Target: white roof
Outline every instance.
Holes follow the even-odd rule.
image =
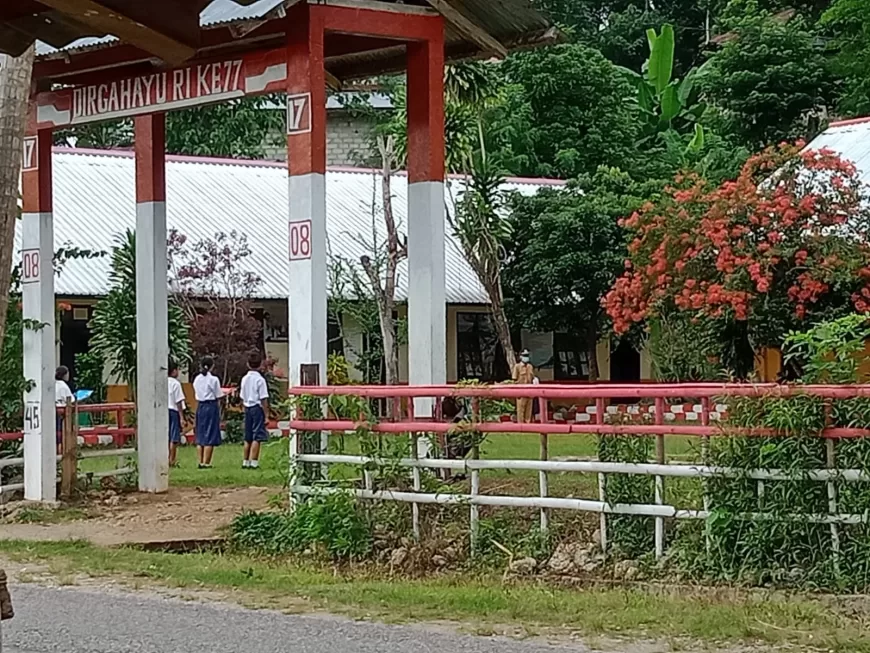
[[[167,224],[195,241],[233,230],[246,234],[252,254],[246,260],[262,281],[257,294],[262,300],[288,297],[288,185],[286,164],[278,163],[168,156],[167,161]],[[118,234],[135,227],[135,198],[134,155],[130,152],[56,148],[53,159],[55,248],[66,246],[110,252]],[[332,168],[326,174],[328,239],[331,254],[355,262],[368,251],[360,239],[372,240],[372,199],[380,209],[380,176],[375,170]],[[57,296],[102,296],[108,291],[109,257],[68,261],[54,281]],[[448,303],[488,304],[488,299],[447,224],[446,229],[446,295]],[[407,233],[407,177],[398,173],[393,179],[394,212],[401,231]],[[561,185],[561,181],[511,179],[505,188],[531,195],[543,185]],[[400,267],[397,300],[407,299],[407,261]],[[449,183],[455,195],[463,182],[453,178]],[[383,231],[383,217],[377,212],[373,222]],[[16,234],[16,252],[20,251],[20,227]]]
[[[834,122],[821,134],[811,141],[808,145],[808,149],[818,150],[826,147],[839,154],[842,158],[855,164],[861,181],[870,185],[870,117],[856,119]]]

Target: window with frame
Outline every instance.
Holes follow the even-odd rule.
[[[553,343],[554,355],[554,379],[559,380],[588,380],[590,370],[588,353],[585,342],[576,335],[564,333],[554,333]]]
[[[327,321],[327,353],[330,354],[344,355],[344,342],[342,334],[342,328],[339,321],[342,317],[329,311]]]
[[[491,317],[488,313],[464,312],[457,312],[457,374],[459,379],[475,379],[486,382],[492,382],[497,380],[498,368],[498,355],[499,345],[497,335]]]

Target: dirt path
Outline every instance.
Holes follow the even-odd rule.
[[[86,540],[96,545],[104,546],[207,539],[218,536],[220,530],[229,524],[234,516],[245,509],[264,509],[274,489],[262,487],[244,488],[174,488],[164,495],[132,494],[110,495],[99,502],[85,505],[79,519],[57,523],[16,523],[14,519],[0,522],[0,539],[12,539],[36,541]]]

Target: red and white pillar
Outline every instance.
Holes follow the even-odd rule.
[[[168,342],[166,197],[165,164],[165,114],[153,114],[135,118],[136,188],[137,211],[136,216],[136,249],[137,405],[137,426],[139,490],[146,492],[164,492],[168,490],[168,407],[167,372],[169,351]]]
[[[446,384],[445,233],[444,180],[445,174],[443,82],[444,70],[443,25],[434,39],[408,43],[407,68],[408,157],[408,243],[409,277],[408,311],[409,357],[409,382],[413,385]],[[431,415],[432,400],[416,400],[416,415]]]
[[[289,193],[289,289],[288,370],[291,386],[300,384],[300,368],[302,364],[316,363],[320,365],[321,383],[326,381],[327,335],[327,299],[326,200],[325,178],[326,168],[326,104],[324,58],[324,21],[322,7],[301,3],[287,11],[287,126]]]
[[[24,394],[24,468],[25,500],[54,502],[56,498],[56,447],[55,372],[56,358],[55,335],[55,304],[53,271],[52,130],[40,130],[24,138],[22,166],[23,211],[22,218],[22,290],[23,316],[27,323],[42,326],[23,327],[24,377],[32,382],[32,387]]]

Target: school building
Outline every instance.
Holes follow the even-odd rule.
[[[167,228],[179,231],[193,241],[235,231],[246,234],[251,253],[244,264],[262,280],[254,298],[258,316],[263,320],[264,349],[284,371],[288,362],[287,305],[289,271],[286,212],[288,188],[285,163],[262,161],[247,161],[171,156],[167,158]],[[110,252],[119,234],[135,227],[135,192],[133,152],[56,148],[53,155],[55,248],[71,247]],[[448,226],[446,230],[446,357],[448,382],[472,377],[490,381],[503,379],[507,371],[489,314],[488,299]],[[384,241],[379,172],[367,169],[332,166],[326,175],[328,247],[330,256],[358,264],[361,255],[371,255],[374,241]],[[59,321],[59,362],[75,370],[75,354],[87,351],[90,334],[88,324],[95,303],[109,288],[110,257],[68,260],[55,277],[56,300],[70,306]],[[581,381],[588,377],[588,361],[583,342],[567,334],[518,332],[515,343],[530,350],[543,380]],[[609,341],[599,343],[598,354],[601,380],[635,381],[650,378],[648,358],[623,345],[612,353]],[[342,316],[341,324],[330,325],[330,350],[344,353],[351,362],[366,345],[360,329],[349,316]],[[406,232],[407,177],[399,172],[392,178],[393,206],[400,231]],[[562,183],[544,179],[509,179],[506,188],[531,195],[543,186]],[[398,299],[402,313],[407,295],[407,262],[399,268]],[[463,179],[457,177],[448,181],[447,211],[453,210],[451,198],[461,193]],[[407,348],[400,348],[400,374],[403,381],[408,379]]]

